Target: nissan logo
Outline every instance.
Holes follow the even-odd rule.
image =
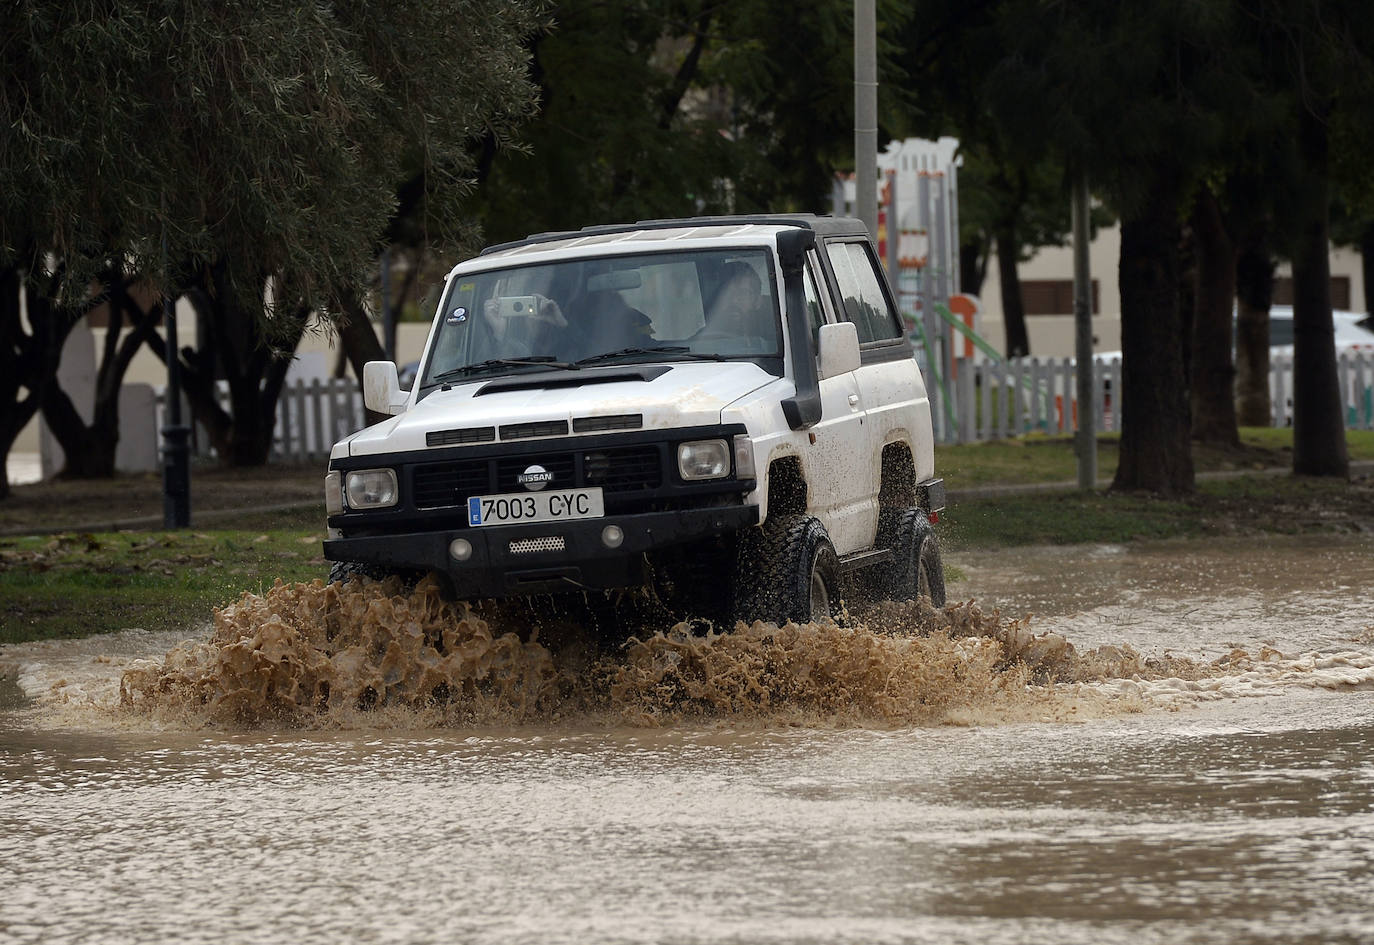
[[[553,473],[546,470],[541,465],[531,465],[517,476],[517,481],[529,490],[534,491],[542,490],[547,484],[553,480]]]

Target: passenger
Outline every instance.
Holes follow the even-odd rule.
[[[537,294],[530,297],[535,300],[536,310],[530,314],[516,315],[501,311],[501,304],[507,300],[499,298],[487,299],[483,305],[483,320],[490,339],[493,357],[519,357],[543,355],[562,357],[564,345],[563,339],[568,323],[558,303],[552,299]]]

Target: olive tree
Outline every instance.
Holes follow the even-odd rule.
[[[473,145],[485,136],[503,144],[535,104],[523,42],[542,22],[539,0],[351,0],[327,5],[265,0],[226,5],[170,0],[73,6],[53,0],[21,0],[5,9],[6,68],[0,109],[10,133],[0,145],[0,268],[13,274],[1,286],[62,282],[46,295],[68,314],[91,302],[91,279],[110,270],[146,281],[168,296],[191,298],[214,340],[214,352],[169,353],[158,335],[147,340],[165,356],[181,356],[193,405],[228,463],[262,462],[270,445],[272,409],[291,353],[310,315],[359,290],[398,204],[398,188],[420,171],[421,222],[434,242],[456,245],[472,234],[459,209],[474,172]],[[56,367],[48,345],[60,332],[32,327],[5,325],[6,338],[27,334],[27,354],[38,349]],[[22,385],[29,394],[15,414],[32,413],[52,388],[51,372]],[[231,409],[223,412],[208,394],[219,377],[229,382]],[[4,304],[0,316],[7,319],[19,306]]]

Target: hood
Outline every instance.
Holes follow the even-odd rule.
[[[724,407],[758,389],[779,380],[754,363],[701,361],[653,365],[640,364],[616,366],[624,371],[585,372],[585,383],[567,387],[578,375],[563,372],[478,379],[432,393],[400,415],[355,433],[347,443],[350,456],[427,449],[427,433],[564,420],[570,432],[573,419],[641,414],[644,429],[669,428],[718,424]],[[530,384],[513,390],[483,391],[488,385],[507,386],[528,376]],[[641,369],[645,379],[630,376]]]

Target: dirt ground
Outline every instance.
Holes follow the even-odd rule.
[[[160,472],[93,481],[63,480],[14,486],[9,498],[0,502],[0,534],[32,534],[75,530],[108,531],[124,528],[160,528],[163,520],[163,487]],[[272,465],[260,468],[227,470],[214,466],[194,466],[191,475],[190,500],[192,525],[232,527],[235,516],[278,509],[294,509],[316,505],[322,528],[324,519],[323,484],[325,470],[322,464],[303,466]]]

